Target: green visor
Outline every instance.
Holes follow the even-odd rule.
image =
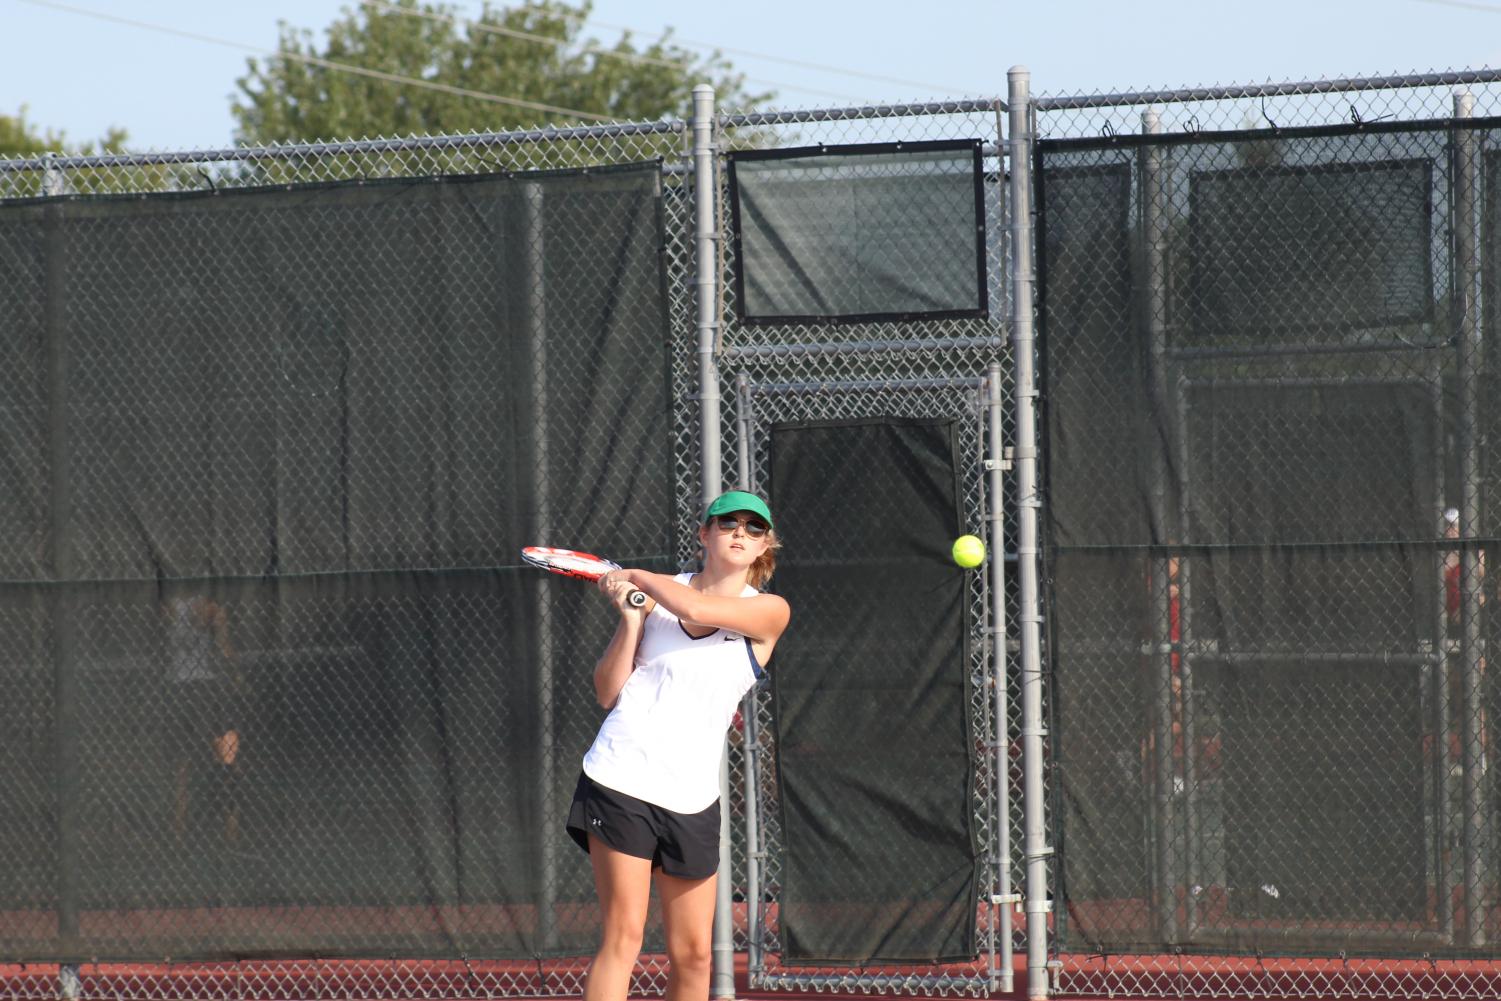
[[[705,512],[702,520],[706,522],[710,519],[721,515],[744,511],[757,515],[766,522],[767,526],[775,528],[770,509],[762,499],[751,493],[739,490],[726,492],[710,503]]]

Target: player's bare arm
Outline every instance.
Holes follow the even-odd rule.
[[[641,639],[643,615],[637,610],[632,608],[628,613],[621,615],[614,634],[595,667],[593,677],[597,701],[605,709],[613,708],[623,687],[634,669],[634,658]]]
[[[623,578],[688,624],[732,630],[759,642],[774,643],[786,628],[790,619],[790,608],[786,600],[774,594],[762,594],[751,597],[733,597],[707,594],[676,581],[670,576],[637,569],[614,571],[611,576]]]

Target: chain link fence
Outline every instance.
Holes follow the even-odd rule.
[[[674,524],[696,505],[691,359],[669,349],[665,331],[689,327],[691,282],[661,265],[691,260],[681,123],[615,128],[10,163],[5,171],[6,419],[19,459],[10,465],[4,662],[14,723],[2,738],[5,914],[6,996],[216,997],[577,995],[595,942],[592,880],[554,835],[599,713],[582,664],[607,623],[585,592],[518,568],[517,546],[558,539],[665,570],[681,563]],[[660,925],[654,914],[634,990],[658,994],[666,984]]]
[[[52,844],[7,869],[7,997],[454,997],[579,994],[588,965],[592,892],[550,824],[525,859],[486,859],[486,844],[439,845],[427,815],[465,808],[474,827],[503,798],[558,818],[596,720],[583,674],[565,669],[518,692],[486,683],[484,661],[593,662],[569,640],[606,628],[575,592],[521,575],[511,554],[521,534],[583,533],[619,560],[688,567],[701,492],[692,152],[683,122],[465,136],[9,162],[0,173],[15,244],[5,257],[7,431],[38,464],[6,473],[16,504],[4,618],[15,725],[0,742],[12,844]],[[1048,95],[1035,100],[1045,422],[1046,646],[1050,673],[1053,989],[1074,994],[1493,996],[1495,792],[1489,776],[1488,586],[1488,249],[1494,79],[1464,74],[1135,95]],[[1013,436],[1007,181],[999,101],[722,116],[719,152],[960,139],[981,143],[989,310],[983,317],[750,325],[737,320],[728,188],[719,184],[717,344],[725,483],[772,490],[770,443],[778,424],[885,419],[953,420],[965,528],[989,536],[1007,582],[968,576],[976,956],[947,965],[787,963],[780,908],[786,865],[771,689],[754,689],[730,740],[735,936],[755,988],[978,995],[996,991],[1023,936],[1004,882],[1024,865],[1017,670],[996,685],[995,646],[1014,657],[1016,499],[989,474]],[[399,222],[399,198],[473,195],[489,184],[523,255],[498,269],[445,252],[480,212],[470,205],[434,227]],[[452,854],[539,881],[527,913],[415,907]],[[648,235],[596,241],[598,203],[568,198],[565,186],[645,161],[661,197]],[[257,272],[299,292],[304,330],[338,329],[323,294],[361,302],[359,337],[268,343],[273,293],[246,283]],[[502,736],[547,735],[528,749],[477,736],[470,752],[516,787],[434,790],[463,769],[429,754],[442,727],[476,732],[499,721]],[[561,401],[579,384],[635,392],[654,379],[666,390],[660,405],[610,409],[631,447],[594,439],[602,411]],[[499,324],[478,302],[548,335],[505,364],[485,361],[484,332]],[[662,486],[648,516],[583,510],[577,499],[637,491],[644,473]],[[658,372],[648,379],[582,331],[633,328]],[[525,959],[451,958],[485,935],[528,935]],[[228,210],[275,188],[286,212],[247,229]],[[193,941],[228,932],[262,939],[238,955],[194,954]],[[504,519],[500,475],[532,475],[531,501]],[[92,951],[42,953],[52,914]],[[632,992],[663,991],[666,957],[648,952]],[[356,464],[337,468],[314,428],[340,427]],[[400,275],[412,246],[445,258],[442,275]],[[319,199],[398,215],[353,226]],[[1470,90],[1470,127],[1420,123],[1455,116],[1454,86]],[[203,737],[185,752],[168,739],[167,712]],[[224,847],[212,872],[186,863],[204,840]],[[63,249],[78,255],[72,286],[46,266]],[[305,501],[303,514],[279,509],[265,477]],[[505,606],[524,609],[541,628],[509,635]],[[343,652],[358,649],[385,669],[355,676]],[[291,890],[325,885],[328,907],[307,907]],[[276,770],[320,779],[289,798]],[[53,469],[62,461],[97,478],[71,488]],[[60,763],[66,809],[39,777]],[[497,427],[530,443],[491,455]],[[357,775],[375,767],[401,781],[361,788]],[[161,192],[148,210],[159,237],[126,209]],[[634,281],[634,307],[598,298]],[[297,218],[324,235],[289,243]],[[326,935],[329,960],[296,945]],[[405,870],[414,893],[379,887]],[[269,548],[236,531],[264,523]]]
[[[541,844],[517,866],[540,875],[535,913],[423,913],[389,885],[416,853],[418,882],[447,867],[415,817],[442,809],[443,765],[402,760],[432,750],[435,730],[504,719],[515,740],[537,735],[533,776],[493,762],[518,788],[468,790],[470,811],[515,795],[550,817],[567,799],[569,751],[581,751],[596,724],[581,675],[545,677],[518,702],[474,668],[508,642],[502,604],[526,609],[541,624],[511,656],[565,664],[588,659],[558,637],[599,631],[573,594],[516,574],[513,532],[593,534],[630,562],[691,567],[699,490],[692,177],[683,123],[10,162],[0,174],[0,196],[32,227],[5,261],[16,315],[31,319],[10,341],[9,409],[40,454],[101,482],[74,488],[40,467],[16,485],[32,517],[18,520],[11,663],[28,726],[11,731],[12,823],[33,825],[17,843],[46,844],[49,823],[61,832],[54,854],[9,868],[18,907],[1,926],[11,941],[6,996],[223,997],[577,995],[587,968],[587,872]],[[985,142],[989,319],[741,332],[723,299],[722,374],[745,387],[726,415],[726,482],[764,480],[766,426],[788,416],[916,415],[955,418],[962,443],[965,523],[985,532],[985,370],[1002,346],[1001,188],[994,103],[782,114],[724,122],[723,148],[955,138]],[[569,500],[636,485],[622,463],[591,470],[617,443],[589,446],[600,408],[562,405],[571,387],[642,387],[639,367],[561,332],[600,325],[590,306],[619,287],[621,258],[590,235],[589,219],[556,220],[546,172],[656,161],[662,201],[658,230],[625,241],[656,250],[663,264],[662,301],[627,319],[646,330],[659,307],[667,334],[665,407],[637,407],[636,477],[661,455],[671,495],[643,507],[636,539]],[[746,747],[760,749],[762,891],[747,908],[744,793],[732,782],[737,948],[757,941],[757,975],[777,987],[779,842],[770,704],[761,690],[730,744],[732,774],[746,771]],[[473,178],[518,191],[507,237],[530,252],[509,265],[513,287],[496,289],[457,228],[483,211],[466,204],[432,227],[380,217],[351,225],[339,206],[364,197],[374,206]],[[972,682],[979,769],[972,802],[980,846],[997,843],[996,708],[984,629],[987,582],[973,574]],[[985,953],[948,970],[868,969],[857,981],[886,990],[984,991],[998,970],[994,848],[984,847],[982,886],[973,903]],[[450,378],[503,381],[513,374],[453,349],[454,331],[518,320],[534,333],[514,400],[451,390]],[[528,960],[453,961],[469,934],[526,926]],[[497,483],[464,481],[486,465],[535,474],[530,502],[496,526]],[[291,287],[314,334],[289,344],[262,335]],[[361,323],[382,317],[363,344],[316,337],[345,319],[319,296],[359,302]],[[655,915],[632,991],[659,994],[666,980]],[[88,511],[65,528],[52,521],[65,488],[100,502],[122,493],[125,510]],[[536,426],[523,455],[486,454],[497,428]],[[80,805],[55,802],[40,785],[60,754]],[[443,258],[441,272],[413,279],[398,273],[414,245]],[[852,384],[835,399],[778,389],[787,380],[839,381]],[[274,192],[282,198],[260,230],[235,213]],[[318,510],[364,480],[364,512]],[[46,585],[75,577],[89,593],[77,602],[46,598]],[[454,316],[470,303],[502,300],[521,316]],[[378,679],[350,674],[373,643],[386,670]],[[168,688],[176,643],[185,685],[204,678],[190,699]],[[78,664],[79,678],[51,692],[49,662]],[[429,527],[431,492],[445,494],[452,523]],[[345,458],[314,441],[330,425],[347,437]],[[100,564],[59,561],[55,535]],[[52,958],[43,947],[54,908],[64,932]],[[235,957],[211,954],[218,940],[259,943]],[[299,897],[314,883],[328,889],[327,907],[308,907]],[[350,406],[359,382],[386,412]],[[311,768],[320,788],[289,789],[289,778]],[[177,724],[200,738],[167,748]],[[142,892],[162,897],[149,912],[132,907]],[[675,529],[646,526],[666,505]],[[72,335],[61,349],[46,340],[59,327]],[[46,267],[66,247],[62,277]],[[826,987],[830,971],[799,971]],[[426,595],[400,593],[414,576]]]
[[[1046,571],[1055,713],[1050,809],[1058,850],[1054,942],[1056,988],[1077,995],[1494,997],[1495,812],[1487,670],[1491,371],[1488,252],[1492,245],[1495,74],[1438,74],[1412,78],[1091,97],[1047,96],[1035,101],[1047,440]]]
[[[965,530],[987,536],[990,507],[1006,503],[987,494],[988,365],[1006,356],[1009,292],[1005,282],[1005,169],[1000,152],[1000,105],[972,102],[824,113],[732,117],[722,137],[724,150],[788,148],[813,150],[859,144],[893,144],[948,140],[978,140],[981,144],[989,311],[984,317],[747,325],[739,322],[728,260],[721,281],[726,293],[721,371],[734,387],[733,420],[725,419],[727,476],[771,491],[769,450],[774,425],[879,418],[947,418],[956,422]],[[784,964],[779,892],[786,864],[778,798],[775,729],[769,685],[754,691],[755,759],[748,774],[756,777],[761,888],[750,926],[749,958],[751,986],[793,990],[841,990],[885,993],[986,994],[996,986],[1004,962],[1001,907],[990,900],[1000,892],[999,825],[1020,822],[1020,796],[1001,806],[1009,787],[998,766],[997,745],[1017,724],[997,720],[991,643],[989,582],[985,574],[970,574],[970,719],[976,752],[972,808],[981,881],[974,902],[980,951],[974,960],[940,967],[880,962],[850,965]],[[819,533],[820,526],[789,526],[789,551],[795,551],[799,532]],[[871,872],[866,879],[874,886],[887,874]],[[1009,403],[1009,382],[996,390]]]

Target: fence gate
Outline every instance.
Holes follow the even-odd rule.
[[[999,456],[1010,391],[1000,364],[1005,353],[1004,188],[994,101],[847,111],[839,116],[730,116],[723,118],[722,307],[717,357],[724,402],[724,481],[763,491],[772,501],[786,546],[773,588],[794,601],[794,622],[767,680],[746,698],[744,734],[732,735],[731,764],[754,796],[737,804],[736,871],[744,874],[751,985],[765,989],[847,989],[985,994],[1009,977],[1011,915],[998,903],[1012,813],[1020,816],[1020,798],[1008,799],[1006,717],[1011,711],[995,652],[1004,641],[1005,593],[991,573],[1014,546],[1002,538]],[[961,531],[994,537],[992,562],[966,573],[949,561],[949,543]],[[894,730],[923,717],[934,745],[902,758]],[[877,652],[904,643],[884,664]]]
[[[981,532],[989,493],[983,463],[987,414],[982,379],[916,381],[901,393],[835,392],[796,382],[752,382],[739,382],[741,449],[748,482],[767,493],[786,527],[788,551],[774,586],[793,603],[802,639],[789,632],[769,680],[748,697],[746,787],[757,792],[748,810],[748,847],[758,875],[748,887],[751,978],[761,987],[803,989],[835,985],[896,991],[924,986],[984,992],[1004,961],[999,914],[989,902],[995,872],[997,707],[985,627],[990,591],[986,572],[961,570],[948,559],[948,540],[964,531]],[[817,415],[863,413],[871,416],[824,419]]]

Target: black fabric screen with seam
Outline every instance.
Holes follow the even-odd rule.
[[[1486,473],[1490,359],[1457,351],[1444,290],[1455,268],[1450,230],[1455,132],[1441,123],[1039,142],[1040,347],[1045,435],[1044,558],[1061,899],[1056,938],[1062,952],[1377,953],[1473,953],[1458,936],[1445,939],[1466,802],[1433,748],[1447,746],[1457,769],[1463,734],[1490,724],[1458,699],[1463,679],[1485,671],[1463,636],[1458,554],[1468,542],[1446,534],[1444,512]],[[1465,420],[1478,422],[1475,454],[1464,454]],[[1481,593],[1472,607],[1488,623],[1496,603]],[[1495,508],[1480,491],[1478,526]]]
[[[584,670],[610,636],[611,614],[588,588],[520,567],[524,544],[571,544],[656,570],[672,570],[673,483],[659,163],[616,168],[118,198],[73,198],[0,206],[0,282],[17,308],[0,316],[10,404],[0,417],[0,476],[10,497],[0,589],[0,673],[11,696],[0,761],[0,962],[208,960],[284,956],[516,959],[588,953],[598,936],[591,870],[560,829],[580,760],[602,716]],[[238,735],[231,761],[215,748],[227,731]]]
[[[967,574],[950,561],[947,548],[961,526],[952,421],[874,420],[775,425],[771,442],[771,494],[786,543],[774,586],[792,605],[794,619],[771,664],[784,850],[780,919],[784,963],[931,962],[976,956],[976,854],[972,803],[973,751],[969,720],[969,614]]]

